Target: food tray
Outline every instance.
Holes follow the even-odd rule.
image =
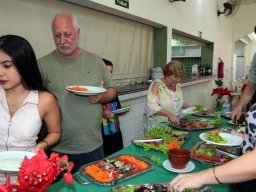
[[[115,185],[120,182],[124,181],[128,179],[144,173],[153,169],[154,169],[154,167],[152,163],[148,160],[146,160],[142,158],[128,154],[124,154],[116,156],[110,158],[106,158],[102,160],[98,161],[82,166],[79,170],[79,176],[83,176],[89,180],[90,182],[101,185]],[[105,173],[109,180],[110,181],[100,181],[95,178],[90,174],[87,173],[83,170],[88,169],[93,167],[97,167],[99,171],[100,170]],[[112,161],[116,162],[116,160],[120,161],[125,166],[117,168],[116,165],[108,163],[106,162],[112,162]],[[141,169],[140,168],[140,167],[136,165],[135,161],[136,162],[138,162],[144,166],[146,167]],[[82,184],[81,179],[78,179],[75,176],[76,180]],[[112,168],[107,170],[106,167],[110,168]],[[130,158],[132,159],[128,159],[128,155]],[[100,172],[101,176],[103,175]],[[83,184],[87,184],[89,183],[85,183]]]
[[[163,140],[163,142],[149,142],[145,143],[139,142],[134,142],[132,139],[132,143],[133,143],[137,146],[145,148],[145,150],[149,150],[151,149],[163,152],[165,154],[167,154],[168,148],[167,146],[170,141],[168,140],[174,141],[178,141],[180,145],[179,147],[183,147],[181,146],[191,137],[191,133],[190,133],[186,131],[175,131],[169,128],[154,128],[150,130],[147,136],[152,137],[156,136],[155,135],[151,133],[156,133],[157,131],[158,137],[156,138],[162,138]],[[161,146],[163,145],[167,147],[165,147]]]
[[[136,184],[130,185],[132,184],[126,185],[121,185],[112,187],[112,192],[125,192],[123,191],[135,192],[137,190],[142,189],[148,192],[168,192],[169,190],[169,184],[167,183],[146,183],[142,184]],[[210,187],[206,186],[206,187],[200,189],[196,189],[192,191],[194,192],[214,192],[214,190]],[[184,190],[184,192],[188,191],[189,190]],[[191,192],[191,189],[190,190]]]
[[[129,112],[132,107],[132,106],[124,108],[123,108],[112,111],[114,114],[125,113],[125,112]]]
[[[206,142],[202,141],[197,141],[199,142],[195,143],[192,149],[191,158],[196,160],[205,164],[216,165],[220,165],[225,163],[232,159],[225,155],[217,151],[215,151],[215,149],[219,149],[238,156],[241,154],[241,150],[240,147],[234,147],[218,146],[211,144],[207,144]],[[214,155],[211,157],[210,157],[203,155],[197,154],[195,150],[200,149],[205,149],[207,148],[211,148]]]
[[[177,129],[186,130],[204,130],[213,129],[217,128],[223,124],[221,123],[217,125],[213,125],[212,123],[214,120],[215,119],[199,118],[187,118],[185,117],[180,119],[180,123],[179,125],[175,124],[172,124],[172,128],[173,127]]]
[[[230,114],[232,113],[228,112],[223,114],[220,116],[226,119],[231,120]]]
[[[211,110],[202,110],[204,111],[200,111],[192,114],[192,115],[202,117],[215,117],[215,112]]]
[[[160,192],[168,192],[169,190],[169,185],[167,183],[163,184],[159,183],[160,184],[154,183],[156,184],[150,183],[152,184],[148,183],[143,183],[145,184],[138,184],[130,185],[132,184],[126,185],[121,185],[112,187],[112,192],[121,192],[125,191],[134,192],[134,191],[142,188],[145,189],[150,192],[150,191],[155,192],[155,191]]]

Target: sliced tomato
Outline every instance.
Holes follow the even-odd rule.
[[[226,156],[214,157],[210,157],[206,155],[204,155],[198,154],[193,151],[191,157],[195,159],[206,161],[218,162],[225,163],[229,161],[229,158],[225,157]]]

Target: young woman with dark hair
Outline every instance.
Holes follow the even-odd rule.
[[[60,111],[59,106],[54,96],[46,89],[39,71],[35,54],[29,42],[20,36],[12,35],[7,35],[0,37],[0,117],[0,151],[29,151],[36,152],[39,148],[43,148],[44,150],[58,142],[61,136]],[[37,136],[41,128],[42,120],[44,120],[47,126],[48,133],[44,140],[38,143],[37,142]]]

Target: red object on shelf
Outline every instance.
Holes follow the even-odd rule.
[[[219,58],[218,69],[218,74],[217,78],[220,79],[224,78],[224,62],[220,59],[222,58]]]

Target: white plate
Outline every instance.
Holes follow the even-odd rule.
[[[201,139],[206,142],[209,143],[217,145],[226,146],[238,146],[242,144],[243,140],[243,138],[238,136],[227,133],[220,133],[220,135],[223,139],[227,140],[227,143],[217,143],[209,140],[205,138],[205,134],[207,133],[202,133],[199,135],[200,139]]]
[[[231,119],[228,123],[232,125],[234,125],[233,121]],[[245,122],[241,124],[237,124],[240,125],[245,125]]]
[[[180,173],[184,173],[189,172],[195,169],[195,166],[193,162],[189,161],[185,168],[183,169],[177,169],[173,168],[168,159],[163,162],[163,167],[168,170],[172,172]]]
[[[0,170],[5,171],[14,172],[18,172],[21,164],[25,156],[27,156],[29,158],[33,157],[35,154],[35,153],[24,151],[3,151],[5,152],[0,152]]]
[[[184,115],[195,113],[193,110],[194,109],[197,107],[191,107],[183,110],[182,111],[181,113]]]
[[[90,95],[98,95],[98,94],[106,92],[106,89],[105,88],[90,86],[74,85],[72,86],[67,86],[66,89],[67,90],[74,93],[74,94],[81,95],[89,96]],[[88,89],[89,91],[86,92],[82,91],[78,91],[70,89],[70,88],[74,87],[77,86]]]
[[[125,112],[129,112],[132,107],[132,106],[124,108],[123,108],[112,111],[114,114],[124,113]]]

